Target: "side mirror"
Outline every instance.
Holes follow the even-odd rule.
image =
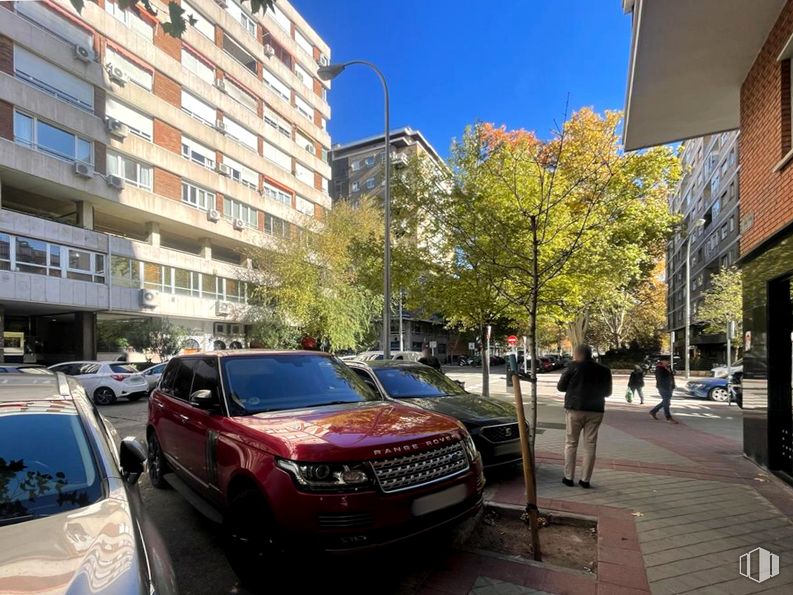
[[[119,451],[122,475],[127,482],[134,485],[145,471],[145,464],[147,457],[147,452],[143,445],[134,437],[125,437],[121,442]]]
[[[216,397],[214,396],[212,391],[207,389],[201,389],[193,392],[190,396],[189,402],[194,407],[201,409],[207,410],[215,408],[219,403]]]

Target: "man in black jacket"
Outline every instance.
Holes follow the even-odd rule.
[[[574,360],[567,368],[560,379],[557,389],[565,394],[566,440],[565,449],[565,462],[563,483],[568,486],[573,486],[579,437],[583,432],[584,448],[584,455],[579,485],[584,488],[590,488],[590,480],[594,465],[598,432],[604,414],[605,398],[612,394],[612,378],[611,371],[593,360],[591,346],[581,345],[574,350]]]
[[[669,359],[663,359],[658,362],[655,373],[656,379],[656,385],[661,397],[661,402],[650,411],[650,415],[657,420],[657,414],[662,408],[667,422],[674,424],[679,423],[671,416],[670,407],[671,401],[675,387],[674,373],[671,368]]]

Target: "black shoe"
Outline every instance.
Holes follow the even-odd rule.
[[[585,489],[590,489],[591,487],[590,482],[588,481],[579,480],[578,485],[579,483],[579,486]]]
[[[571,479],[567,479],[566,477],[562,479],[562,483],[567,486],[569,487],[573,487],[575,485],[573,480]]]

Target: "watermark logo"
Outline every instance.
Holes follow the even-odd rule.
[[[758,583],[762,583],[767,580],[776,576],[779,574],[779,557],[763,548],[759,547],[740,556],[739,561],[739,573],[743,576],[752,580]]]

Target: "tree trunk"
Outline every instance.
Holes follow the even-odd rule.
[[[536,336],[537,338],[537,322],[539,279],[539,267],[538,258],[539,252],[536,215],[531,217],[533,262],[532,266],[532,286],[529,316],[529,334],[531,361],[530,381],[531,385],[531,425],[530,429],[531,447],[531,456],[533,460],[536,435],[537,417],[537,366],[538,354]],[[534,467],[534,461],[532,461],[532,470]]]

